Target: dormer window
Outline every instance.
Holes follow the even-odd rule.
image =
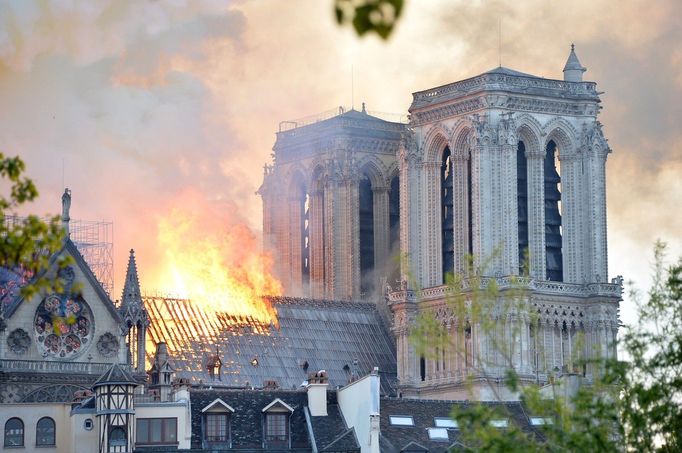
[[[231,417],[235,410],[222,400],[218,398],[202,409],[203,419],[203,434],[204,448],[215,447],[231,447]]]
[[[264,448],[278,447],[287,449],[290,448],[290,416],[293,412],[293,408],[278,398],[272,402],[262,410],[264,417]]]

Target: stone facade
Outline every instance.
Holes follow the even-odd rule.
[[[366,175],[372,180],[375,260],[380,261],[386,253],[386,237],[399,232],[400,285],[382,269],[375,281],[388,283],[387,298],[393,312],[393,326],[398,354],[398,375],[404,396],[466,398],[465,380],[499,380],[509,366],[516,368],[524,381],[546,383],[554,373],[580,372],[589,379],[595,370],[576,368],[583,358],[614,355],[622,286],[620,277],[608,283],[605,166],[609,148],[597,118],[601,105],[595,82],[582,82],[583,69],[572,47],[562,80],[545,79],[500,67],[473,78],[414,93],[408,126],[384,122],[369,116],[342,138],[329,132],[334,125],[362,115],[353,111],[315,124],[278,132],[273,166],[266,166],[263,187],[265,245],[275,251],[286,291],[327,298],[377,298],[377,291],[366,293],[358,290],[362,285],[358,226],[363,220],[361,179]],[[496,282],[501,300],[523,287],[523,303],[505,311],[501,301],[489,315],[498,322],[492,330],[479,324],[472,314],[454,313],[449,300],[448,274],[463,278],[464,297],[470,305],[478,291],[472,281]],[[432,312],[448,332],[450,348],[437,359],[418,356],[407,337],[417,318],[424,311]],[[385,188],[391,186],[392,178],[398,178],[393,194],[399,201],[399,227],[387,230]],[[353,137],[372,134],[378,124],[392,133],[370,145]],[[310,197],[308,214],[301,216],[300,193]],[[301,259],[309,255],[309,280],[301,276]],[[485,400],[492,396],[482,383],[476,396]]]
[[[340,110],[338,115],[326,120],[278,132],[274,150],[274,164],[265,166],[264,181],[259,191],[263,199],[263,228],[265,246],[276,251],[278,265],[278,275],[288,295],[333,299],[357,299],[367,296],[380,287],[380,282],[388,276],[392,267],[391,246],[397,252],[397,198],[392,205],[395,213],[391,216],[391,195],[396,196],[398,170],[395,155],[399,149],[404,128],[403,124],[385,121],[367,114],[363,107],[363,112]],[[392,245],[391,226],[395,240]]]

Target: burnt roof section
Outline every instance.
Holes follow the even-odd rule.
[[[379,367],[383,394],[393,395],[396,378],[396,356],[393,338],[383,323],[375,305],[367,302],[351,302],[280,297],[267,298],[278,313],[279,327],[263,325],[254,321],[231,317],[225,314],[207,315],[186,299],[144,298],[151,322],[148,331],[149,338],[156,343],[163,341],[168,345],[170,360],[177,377],[189,379],[192,384],[243,388],[264,386],[266,381],[275,381],[282,389],[294,389],[300,387],[311,371],[326,370],[331,388],[346,385],[351,377],[368,374],[375,367]],[[218,353],[222,363],[219,376],[212,377],[207,370],[207,362]],[[148,351],[148,359],[153,361],[153,351]]]
[[[595,82],[568,82],[563,80],[547,79],[527,74],[503,67],[499,67],[474,77],[433,88],[413,93],[413,100],[409,110],[415,120],[414,114],[441,104],[462,100],[483,92],[499,92],[573,100],[600,102]]]
[[[263,451],[263,418],[262,408],[279,398],[294,409],[290,416],[291,450],[286,451],[312,451],[304,413],[304,407],[307,403],[307,394],[303,391],[272,391],[223,389],[219,390],[206,390],[192,389],[190,393],[192,434],[191,445],[193,449],[202,449],[202,409],[218,398],[233,408],[234,412],[230,416],[232,448],[220,451],[234,451],[238,450]]]
[[[532,426],[520,402],[507,402],[473,403],[465,401],[447,401],[382,398],[380,402],[380,431],[381,451],[387,453],[398,453],[406,450],[417,451],[413,448],[408,448],[410,443],[415,443],[424,447],[430,453],[445,453],[454,445],[459,445],[460,429],[447,428],[448,440],[433,440],[429,438],[428,428],[435,428],[435,418],[450,418],[450,414],[454,406],[464,408],[476,404],[488,404],[499,408],[509,420],[525,432],[538,433]],[[389,416],[412,416],[415,426],[396,426],[390,424]]]
[[[339,143],[343,142],[346,150],[366,151],[370,149],[367,145],[368,141],[373,144],[373,148],[385,153],[395,153],[400,142],[401,136],[405,129],[405,124],[387,121],[369,114],[365,111],[350,110],[331,117],[302,125],[295,121],[283,122],[280,126],[280,131],[276,133],[277,138],[273,148],[278,162],[285,162],[293,158],[313,155],[339,148]],[[281,125],[289,125],[290,129],[283,129]]]

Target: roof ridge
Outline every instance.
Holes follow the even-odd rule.
[[[360,447],[354,427],[352,427],[347,429],[342,433],[335,438],[321,450],[321,452],[330,451],[338,451],[336,450],[329,450],[335,443],[339,442],[350,434],[354,435],[353,436],[353,440],[358,448]]]

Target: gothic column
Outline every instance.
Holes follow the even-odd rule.
[[[334,176],[332,175],[325,181],[323,201],[324,205],[323,214],[324,212],[324,293],[326,298],[331,299],[335,298],[336,279],[338,278],[336,270],[337,253],[334,244],[334,240],[337,233],[335,205],[337,182]]]
[[[398,166],[400,174],[399,178],[400,214],[400,278],[401,282],[410,282],[414,279],[419,279],[421,266],[420,237],[420,215],[422,208],[420,195],[421,189],[420,185],[421,181],[418,167],[419,161],[418,149],[413,132],[407,130],[403,135],[397,155]]]
[[[593,214],[589,217],[590,225],[590,245],[592,261],[591,266],[592,271],[589,282],[608,282],[607,237],[606,198],[605,168],[608,149],[594,149],[588,158],[590,178],[589,185],[590,203],[590,212]]]
[[[146,327],[143,325],[138,325],[137,332],[137,345],[136,349],[137,357],[136,368],[136,372],[141,374],[145,373],[146,359],[145,355],[146,335]]]
[[[436,286],[444,283],[442,279],[442,258],[441,201],[441,175],[442,163],[439,161],[421,162],[420,173],[425,184],[422,193],[422,205],[424,209],[420,215],[421,221],[421,262],[420,285],[425,288]]]
[[[467,270],[467,263],[466,256],[470,253],[469,246],[470,237],[469,224],[469,172],[468,168],[469,162],[469,157],[468,150],[456,150],[452,155],[453,185],[453,215],[454,251],[454,270],[455,274],[464,275]]]
[[[585,206],[579,192],[585,189],[581,180],[582,172],[582,161],[574,150],[565,150],[560,148],[559,152],[561,185],[561,212],[563,228],[562,233],[563,275],[565,282],[574,283],[583,283],[583,275],[582,262],[584,258],[583,227],[582,216],[585,211]]]
[[[502,275],[516,275],[519,269],[518,250],[518,212],[517,205],[518,201],[517,194],[517,156],[518,138],[516,134],[516,126],[511,113],[507,117],[500,120],[499,130],[500,162],[500,190],[499,194],[501,211],[497,220],[501,225],[502,230],[501,241],[501,266],[500,270]]]
[[[542,280],[546,279],[545,234],[544,201],[544,163],[545,151],[541,149],[526,149],[528,181],[528,227],[530,263],[530,267],[529,272],[531,277]]]

